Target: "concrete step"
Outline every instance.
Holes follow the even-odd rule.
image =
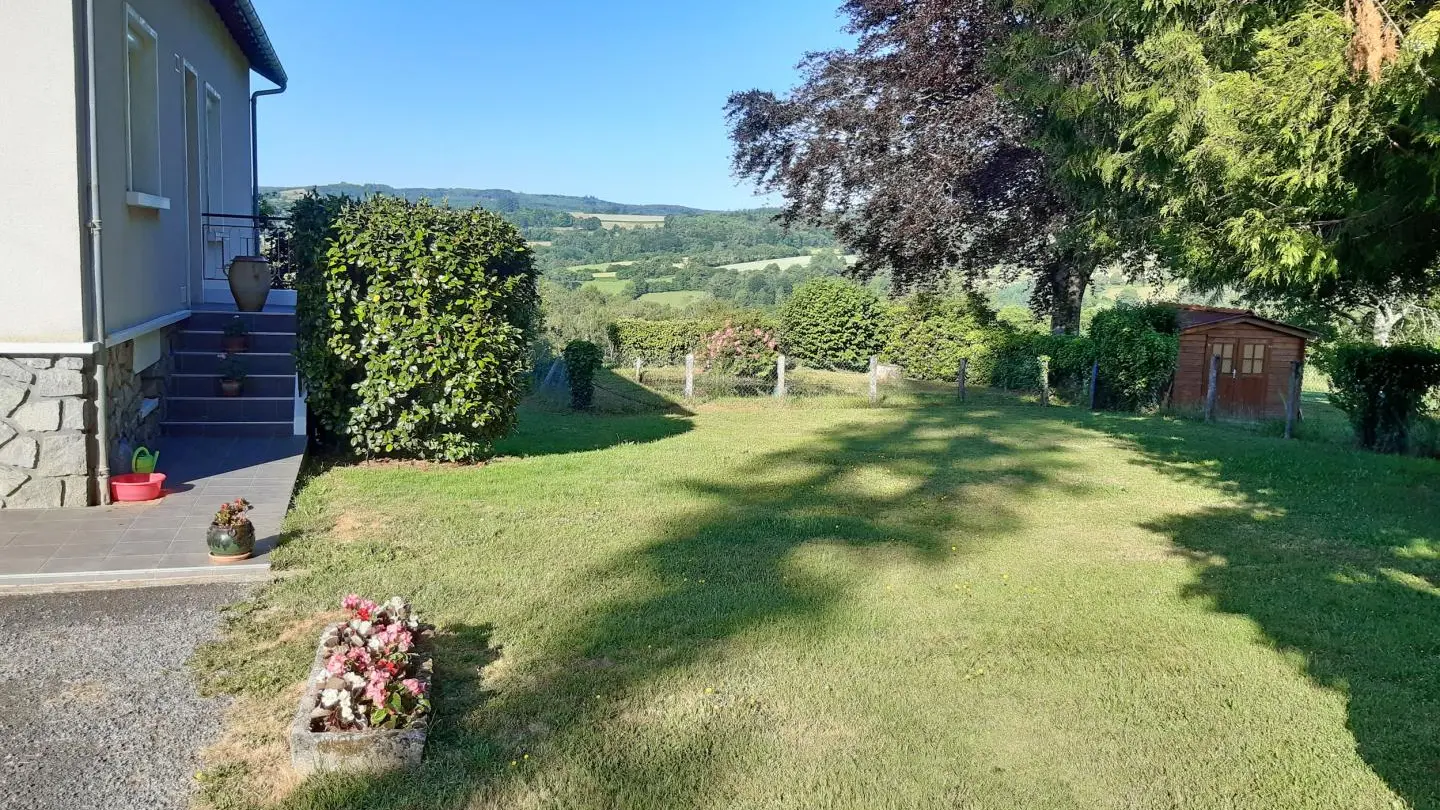
[[[219,331],[200,331],[184,330],[177,334],[177,351],[188,352],[220,353],[222,349],[221,342],[223,333]],[[249,352],[268,353],[293,354],[296,347],[296,337],[290,333],[271,333],[257,332],[248,334]]]
[[[244,313],[220,311],[195,311],[185,322],[183,328],[188,330],[203,331],[222,331],[233,318],[240,317],[250,332],[275,332],[294,333],[296,329],[296,315],[292,312],[276,312]]]
[[[281,422],[293,419],[294,403],[293,398],[231,397],[170,397],[167,401],[167,420],[174,422]]]
[[[294,356],[287,353],[271,353],[250,352],[236,355],[240,360],[248,375],[294,375],[296,369]],[[182,374],[218,374],[224,356],[214,352],[176,352],[174,356],[175,360],[175,372]]]
[[[215,374],[196,374],[176,373],[169,376],[167,387],[167,397],[172,399],[178,397],[218,397],[220,390],[220,378]],[[244,382],[242,398],[292,398],[296,387],[294,374],[262,375],[251,372]]]
[[[292,421],[276,422],[184,422],[166,421],[161,424],[162,435],[181,437],[231,437],[254,438],[288,436],[293,435],[294,430]]]

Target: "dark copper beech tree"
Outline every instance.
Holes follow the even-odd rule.
[[[1003,81],[991,72],[1003,48],[1026,22],[1010,2],[991,0],[851,0],[842,8],[858,41],[854,49],[808,54],[801,64],[803,82],[784,97],[760,89],[733,94],[727,103],[736,174],[783,198],[782,220],[830,227],[861,259],[854,271],[863,278],[888,270],[896,287],[903,290],[972,282],[986,274],[1035,275],[1034,309],[1050,315],[1055,329],[1078,331],[1082,300],[1094,267],[1114,254],[1097,223],[1096,209],[1060,178],[1052,157],[1032,146],[1047,123],[1040,115],[1017,108],[996,91]]]

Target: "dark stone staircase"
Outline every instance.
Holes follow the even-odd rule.
[[[241,437],[293,436],[295,429],[296,390],[295,347],[295,314],[290,311],[243,313],[221,310],[195,311],[183,324],[174,344],[172,371],[168,381],[162,432],[166,436]],[[237,314],[245,321],[249,336],[249,351],[238,355],[248,374],[240,397],[222,397],[220,391],[221,338],[225,327]]]

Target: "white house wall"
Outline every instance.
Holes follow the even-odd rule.
[[[203,127],[204,86],[208,83],[220,94],[224,183],[219,213],[249,214],[252,210],[251,193],[248,62],[207,0],[130,0],[128,5],[156,32],[159,70],[161,196],[169,200],[169,210],[138,207],[127,203],[127,157],[125,77],[126,43],[126,1],[96,0],[97,93],[99,109],[105,300],[107,330],[113,334],[185,309],[200,299],[197,256],[191,256],[204,245],[191,230],[187,192],[187,153],[185,135],[185,65],[192,67],[198,76],[200,122]]]
[[[74,343],[84,338],[81,181],[77,159],[81,145],[76,83],[78,27],[69,2],[17,2],[3,2],[5,47],[0,48],[0,76],[5,88],[0,103],[0,343]]]

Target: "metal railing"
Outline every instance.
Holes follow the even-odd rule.
[[[289,219],[284,217],[213,213],[203,213],[202,218],[204,278],[208,280],[227,280],[230,263],[238,256],[263,256],[270,260],[272,271],[272,289],[294,289],[294,269],[289,250]]]

